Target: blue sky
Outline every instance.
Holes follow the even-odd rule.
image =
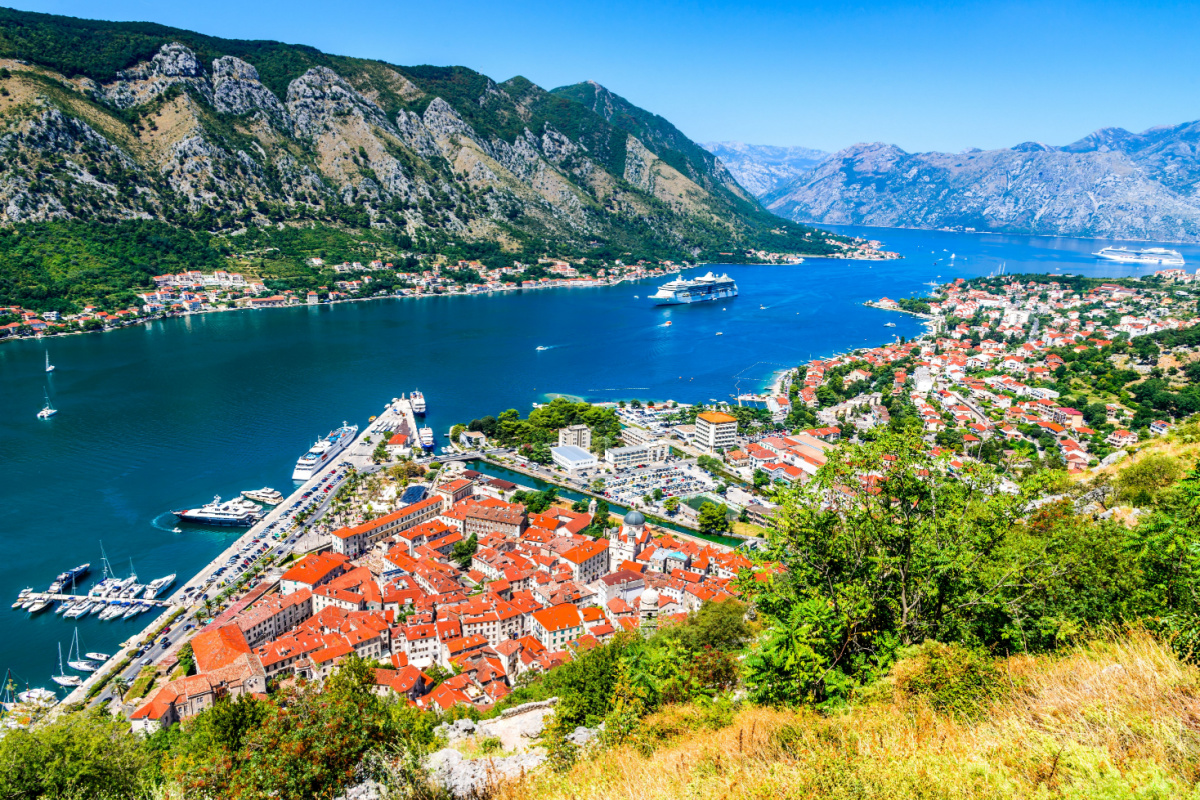
[[[732,2],[521,2],[415,2],[378,0],[166,3],[141,0],[14,2],[17,8],[92,18],[153,21],[224,37],[272,39],[312,45],[326,51],[408,64],[466,65],[501,81],[519,73],[547,88],[590,78],[671,121],[696,141],[730,140],[836,149],[859,141],[888,141],[911,151],[1001,147],[1029,140],[1065,145],[1099,127],[1116,126],[1137,130],[1200,118],[1200,48],[1194,45],[1200,25],[1200,4],[1123,2],[1095,3],[1025,2],[744,3]]]

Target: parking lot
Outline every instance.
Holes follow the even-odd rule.
[[[606,478],[605,496],[625,505],[636,504],[646,495],[653,495],[655,489],[661,489],[665,497],[676,496],[684,497],[711,489],[717,484],[707,473],[695,466],[685,462],[673,462],[623,470]]]

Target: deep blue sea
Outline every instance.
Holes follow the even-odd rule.
[[[22,685],[47,686],[57,663],[56,642],[69,643],[73,624],[48,611],[35,618],[7,608],[22,586],[44,589],[57,573],[86,560],[99,567],[101,541],[117,570],[135,569],[143,581],[176,571],[185,579],[218,553],[236,532],[190,528],[178,535],[168,511],[266,485],[288,492],[292,465],[316,437],[347,420],[361,424],[392,398],[418,387],[427,397],[430,423],[439,434],[458,422],[513,407],[527,413],[532,403],[557,393],[598,401],[622,399],[708,401],[763,387],[775,371],[823,355],[921,333],[918,319],[861,306],[864,300],[925,293],[928,281],[985,275],[1006,265],[1008,272],[1057,272],[1116,277],[1131,270],[1089,255],[1110,242],[1014,236],[949,234],[885,229],[841,229],[880,240],[905,259],[874,263],[814,259],[797,266],[715,266],[736,278],[741,296],[724,302],[656,308],[646,300],[660,280],[595,289],[540,290],[492,296],[369,301],[331,306],[229,312],[169,320],[109,333],[0,344],[0,528],[5,546],[0,571],[0,672],[11,667]],[[92,617],[79,622],[83,650],[111,651],[148,620],[101,622]],[[61,413],[50,421],[37,420],[45,389]],[[47,377],[42,368],[47,348],[58,370]],[[1189,262],[1200,264],[1200,247],[1182,247]]]

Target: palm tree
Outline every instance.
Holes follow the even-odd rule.
[[[118,676],[112,679],[110,683],[115,697],[119,702],[129,690],[129,682],[123,677]]]

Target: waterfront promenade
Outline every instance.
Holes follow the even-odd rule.
[[[119,677],[129,684],[134,682],[149,659],[151,664],[168,662],[193,635],[203,629],[204,600],[210,600],[224,588],[216,572],[233,559],[247,559],[250,563],[240,574],[249,574],[258,564],[277,563],[295,553],[300,554],[327,546],[329,537],[316,532],[324,512],[346,474],[343,463],[360,471],[370,470],[373,443],[379,436],[389,432],[399,419],[415,427],[415,418],[407,401],[399,400],[388,405],[337,458],[295,489],[253,526],[249,528],[191,578],[180,585],[168,599],[155,602],[163,607],[163,611],[140,631],[126,640],[112,657],[59,703],[64,706],[85,702],[93,687]],[[248,585],[245,590],[255,587],[270,590],[278,578],[267,573]],[[303,509],[308,492],[314,500],[310,516],[302,523],[293,522],[295,513]],[[94,694],[90,704],[98,705],[114,698],[108,689]],[[267,544],[266,548],[246,552],[260,539]],[[169,624],[172,629],[155,639]],[[228,585],[236,585],[237,578],[229,578]],[[228,599],[231,605],[235,602],[236,592]],[[326,482],[331,487],[327,493],[322,490]],[[277,529],[268,535],[273,525]]]

